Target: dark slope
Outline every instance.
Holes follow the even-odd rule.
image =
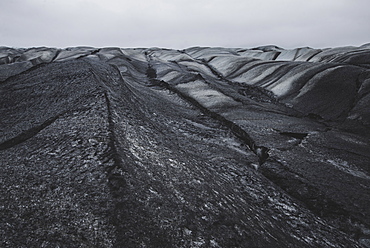
[[[0,132],[0,219],[1,247],[312,247],[370,247],[370,142],[369,128],[370,52],[368,44],[358,48],[315,49],[305,48],[286,50],[271,45],[254,49],[192,48],[181,51],[162,49],[132,49],[79,47],[66,49],[37,48],[27,49],[0,48]]]

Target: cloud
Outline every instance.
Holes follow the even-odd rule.
[[[369,28],[370,18],[367,12],[370,6],[368,0],[312,0],[308,1],[298,0],[175,0],[138,0],[134,1],[110,0],[66,0],[62,1],[50,0],[5,0],[0,2],[0,21],[7,25],[1,25],[0,30],[3,45],[12,46],[38,46],[43,45],[61,47],[83,45],[97,46],[144,47],[156,46],[174,48],[183,48],[196,45],[207,46],[241,46],[245,47],[269,44],[274,44],[284,47],[309,46],[320,46],[358,45],[369,42]]]

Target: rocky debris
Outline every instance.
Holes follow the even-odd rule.
[[[302,48],[287,50],[274,46],[257,47],[252,49],[195,47],[179,51],[159,48],[135,49],[77,47],[64,49],[48,48],[16,48],[0,47],[0,162],[0,225],[1,247],[370,247],[370,131],[369,91],[370,75],[370,49],[368,45],[328,49]]]

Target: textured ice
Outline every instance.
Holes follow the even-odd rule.
[[[366,44],[360,47],[284,49],[273,45],[250,48],[227,48],[195,47],[182,50],[155,48],[82,47],[66,48],[16,48],[0,47],[0,210],[0,247],[369,247],[370,231],[370,156],[370,111],[370,47]]]

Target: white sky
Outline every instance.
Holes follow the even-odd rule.
[[[370,42],[370,0],[134,0],[130,1],[126,0],[0,0],[0,46],[21,47],[46,46],[53,47],[64,47],[84,45],[98,47],[116,46],[121,47],[162,47],[179,49],[195,46],[250,47],[273,44],[285,48],[290,48],[307,46],[314,47],[331,47],[351,45],[357,46]]]

